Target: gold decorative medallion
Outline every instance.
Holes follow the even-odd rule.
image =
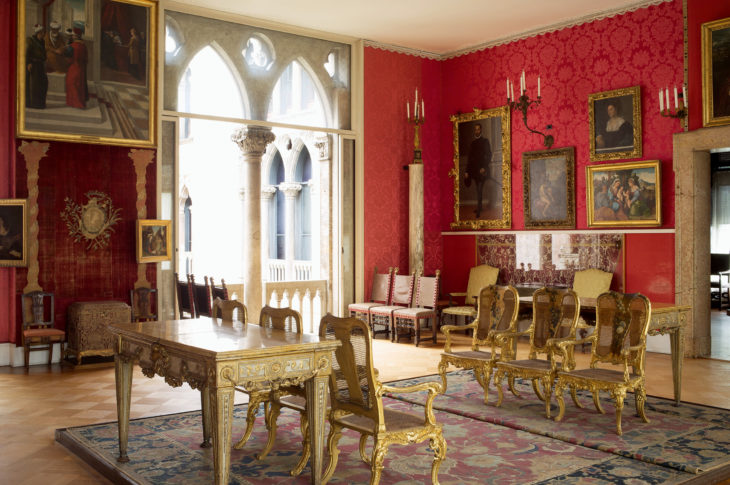
[[[82,206],[76,203],[69,198],[65,198],[66,207],[61,213],[61,218],[66,224],[69,230],[69,235],[77,242],[86,240],[88,250],[104,248],[108,245],[111,233],[115,230],[111,227],[121,219],[119,215],[120,209],[114,209],[111,199],[107,194],[97,191],[90,191],[85,194],[89,202]]]

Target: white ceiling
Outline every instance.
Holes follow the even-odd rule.
[[[380,43],[443,55],[554,26],[558,26],[643,5],[662,2],[659,0],[426,0],[176,0],[175,3],[196,6],[308,29],[360,38]]]

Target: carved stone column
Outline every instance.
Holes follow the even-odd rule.
[[[267,209],[276,192],[276,186],[267,186],[262,188],[261,193],[261,199],[262,203],[261,210],[261,242],[262,246],[261,257],[261,262],[263,274],[263,278],[261,279],[268,281],[270,276],[268,269],[268,261],[270,256],[269,249],[270,244],[269,235],[270,231],[269,224],[269,214]]]
[[[424,264],[424,190],[423,173],[424,165],[421,163],[412,163],[409,166],[409,272],[412,273],[419,270],[423,270]]]
[[[132,161],[135,169],[137,198],[136,199],[137,219],[147,219],[146,188],[146,178],[147,166],[153,162],[155,154],[155,150],[131,149],[128,155]],[[152,286],[146,277],[147,263],[138,263],[138,269],[137,280],[134,285],[134,288],[147,287]]]
[[[38,258],[39,248],[39,232],[38,215],[39,207],[38,202],[39,192],[38,185],[40,160],[45,157],[49,147],[49,143],[42,143],[35,141],[28,142],[23,141],[18,149],[25,159],[27,171],[27,183],[28,197],[27,206],[28,214],[27,218],[28,236],[27,248],[28,252],[26,256],[28,262],[27,283],[23,290],[23,293],[34,291],[42,291],[38,278],[39,274],[39,262]]]
[[[232,141],[238,145],[242,153],[243,217],[243,268],[244,302],[248,310],[249,319],[256,321],[261,310],[263,299],[263,289],[261,265],[261,160],[268,144],[274,141],[275,136],[268,127],[248,126],[236,130],[232,136]]]
[[[318,279],[324,279],[328,281],[328,293],[332,295],[332,272],[331,255],[336,253],[332,247],[332,225],[331,160],[331,136],[328,135],[316,138],[315,145],[318,151],[318,179],[316,183],[316,197],[314,193],[312,199],[317,200],[319,205],[318,220],[319,227],[317,256],[313,263],[320,267],[314,277]],[[313,235],[317,228],[313,227]]]
[[[295,204],[297,196],[302,189],[302,185],[295,183],[288,183],[284,182],[279,185],[279,189],[285,194],[285,221],[286,225],[285,250],[286,272],[286,280],[289,281],[295,280],[293,263],[295,259]]]

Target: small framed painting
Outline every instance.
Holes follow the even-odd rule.
[[[137,236],[136,248],[137,252],[137,262],[142,263],[155,262],[171,260],[171,256],[172,246],[171,221],[167,220],[137,220],[136,232]]]
[[[525,228],[561,228],[566,229],[575,228],[575,181],[574,170],[575,160],[573,147],[566,148],[527,152],[523,153],[523,200],[524,220]]]
[[[599,161],[638,158],[642,156],[641,103],[639,86],[597,93],[589,95],[590,153],[590,161]]]
[[[21,267],[27,266],[27,224],[26,219],[27,215],[25,199],[0,199],[0,266]]]
[[[623,226],[659,226],[661,222],[661,192],[660,161],[647,161],[591,166],[587,167],[587,199],[588,227]]]
[[[713,126],[730,124],[730,18],[726,18],[702,24],[702,66],[703,100],[703,126]]]

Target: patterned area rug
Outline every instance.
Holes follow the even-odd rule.
[[[608,395],[601,394],[601,404],[607,414],[596,412],[590,392],[579,392],[579,401],[584,405],[583,409],[576,407],[568,391],[564,393],[565,413],[563,420],[558,422],[544,418],[544,403],[538,400],[529,381],[515,380],[520,397],[513,396],[504,380],[504,399],[501,407],[496,407],[497,391],[492,382],[489,391],[489,405],[483,403],[483,391],[470,371],[461,370],[447,374],[447,391],[434,400],[434,408],[478,420],[520,430],[633,459],[695,474],[710,471],[730,464],[730,411],[711,407],[683,403],[677,407],[670,400],[648,396],[645,410],[650,423],[644,423],[636,414],[634,395],[627,394],[622,415],[623,436],[615,434],[615,407]],[[419,405],[425,398],[418,394],[404,394],[397,397]],[[408,385],[425,380],[432,380],[432,377],[397,381],[392,385]],[[558,414],[558,406],[553,395],[551,411],[553,417]]]
[[[686,472],[594,449],[445,411],[438,411],[435,418],[443,424],[448,453],[440,468],[439,479],[442,484],[584,484],[681,483],[694,476]],[[118,464],[117,423],[110,423],[58,430],[55,438],[116,483],[163,484],[207,484],[213,481],[213,462],[211,450],[198,447],[202,440],[201,417],[198,411],[130,421],[129,446],[130,463]],[[284,409],[280,417],[276,443],[270,455],[260,462],[254,456],[267,441],[262,417],[258,418],[253,435],[243,450],[232,450],[230,484],[310,483],[308,466],[296,479],[287,474],[299,459],[301,438],[298,414]],[[426,443],[389,448],[381,484],[430,483],[430,470],[433,454]],[[345,429],[340,443],[340,459],[331,483],[369,483],[370,468],[359,459],[358,435]],[[246,406],[242,405],[235,408],[234,440],[241,436],[244,427]],[[387,405],[421,414],[423,406],[386,398]]]

